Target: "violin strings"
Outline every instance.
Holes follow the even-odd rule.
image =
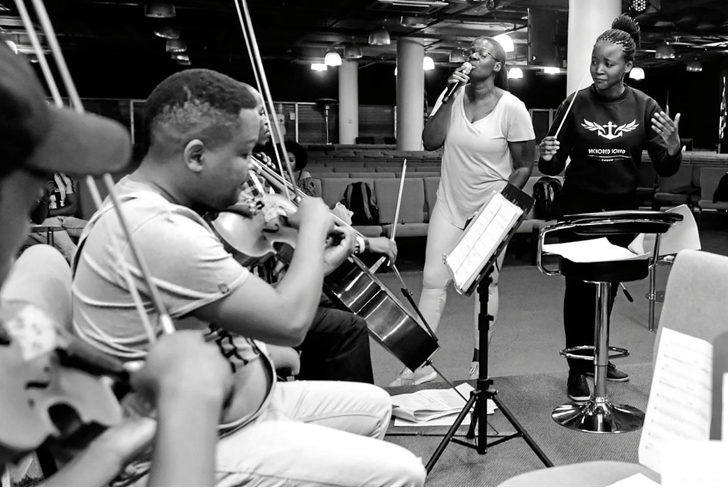
[[[151,274],[132,237],[128,230],[115,190],[114,183],[111,177],[107,172],[102,178],[105,183],[117,214],[128,239],[130,247],[144,278],[147,283],[152,300],[158,312],[163,332],[167,334],[174,332],[174,327],[155,285],[151,279]],[[57,66],[74,109],[79,113],[84,113],[84,108],[67,66],[56,37],[49,17],[41,0],[32,0],[34,6]],[[97,209],[101,207],[101,199],[92,176],[87,176],[86,180],[90,190]],[[147,334],[152,342],[156,339],[152,330]],[[31,23],[25,28],[29,31],[34,29]],[[16,5],[20,4],[24,0],[16,0]],[[144,306],[137,306],[138,310]]]

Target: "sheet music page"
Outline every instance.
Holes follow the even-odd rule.
[[[659,346],[644,424],[638,451],[639,463],[661,474],[663,451],[667,442],[671,440],[708,440],[710,436],[712,396],[712,344],[704,340],[681,333],[664,327]]]
[[[483,265],[492,257],[501,241],[513,224],[523,212],[520,208],[508,200],[501,193],[495,193],[491,199],[466,229],[464,235],[455,247],[446,257],[446,261],[453,273],[453,279],[458,287],[462,290],[466,289],[472,284]]]
[[[701,249],[701,244],[697,224],[692,212],[688,206],[684,204],[670,209],[664,212],[673,212],[683,215],[683,220],[675,223],[660,237],[660,248],[659,252],[660,256],[674,254],[682,250],[688,249],[697,250]],[[628,249],[637,254],[647,253],[652,254],[656,239],[655,234],[647,234],[641,233],[629,244]]]
[[[587,263],[611,261],[623,261],[635,259],[641,259],[649,255],[648,253],[636,254],[626,248],[612,244],[605,236],[601,238],[570,242],[544,245],[542,250],[547,253],[560,255],[575,263]]]
[[[728,487],[728,443],[724,441],[703,441],[676,440],[666,442],[663,451],[661,481],[662,486],[673,487],[698,486],[702,488],[706,485]]]

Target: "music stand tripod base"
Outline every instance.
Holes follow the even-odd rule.
[[[493,382],[488,376],[488,346],[487,335],[492,317],[487,311],[488,286],[491,280],[489,271],[478,285],[478,289],[481,306],[478,318],[478,325],[480,344],[480,356],[479,373],[476,390],[472,391],[469,399],[427,463],[426,470],[429,474],[449,443],[453,442],[476,450],[481,455],[487,453],[488,448],[515,438],[523,438],[531,449],[547,468],[554,465],[499,398],[497,390],[492,387]],[[492,399],[500,411],[516,430],[514,434],[493,436],[487,434],[487,399]],[[466,438],[475,440],[475,444],[459,440],[454,437],[457,430],[472,408],[472,414],[471,423]],[[489,443],[488,437],[497,439]]]
[[[645,413],[638,409],[628,405],[612,404],[608,398],[592,398],[586,403],[581,405],[570,403],[557,406],[552,413],[553,420],[567,428],[583,432],[598,433],[619,433],[630,432],[638,430],[643,426]]]

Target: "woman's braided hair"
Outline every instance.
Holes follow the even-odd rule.
[[[625,61],[634,61],[636,51],[639,46],[640,40],[640,27],[631,17],[625,14],[622,14],[612,21],[612,28],[604,32],[597,38],[597,42],[603,40],[622,47],[623,54]]]

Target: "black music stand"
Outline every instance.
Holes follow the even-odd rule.
[[[495,251],[482,268],[468,289],[460,292],[469,296],[477,289],[480,301],[480,310],[478,318],[479,344],[479,373],[475,390],[472,391],[469,399],[425,466],[428,474],[451,441],[476,450],[480,454],[486,454],[488,448],[517,437],[523,438],[546,467],[553,467],[552,463],[498,396],[498,392],[493,386],[493,380],[488,377],[488,333],[493,317],[488,314],[488,287],[491,282],[491,273],[499,256],[515,233],[520,223],[524,220],[534,203],[532,198],[514,186],[509,184],[501,193],[506,199],[522,209],[522,214],[512,225],[507,233],[498,243]],[[487,399],[492,399],[517,432],[507,435],[488,436],[487,431]],[[474,444],[463,441],[454,437],[461,424],[471,409],[474,409],[473,415],[469,429],[465,437],[476,440]],[[488,437],[497,437],[498,439],[488,444]]]

